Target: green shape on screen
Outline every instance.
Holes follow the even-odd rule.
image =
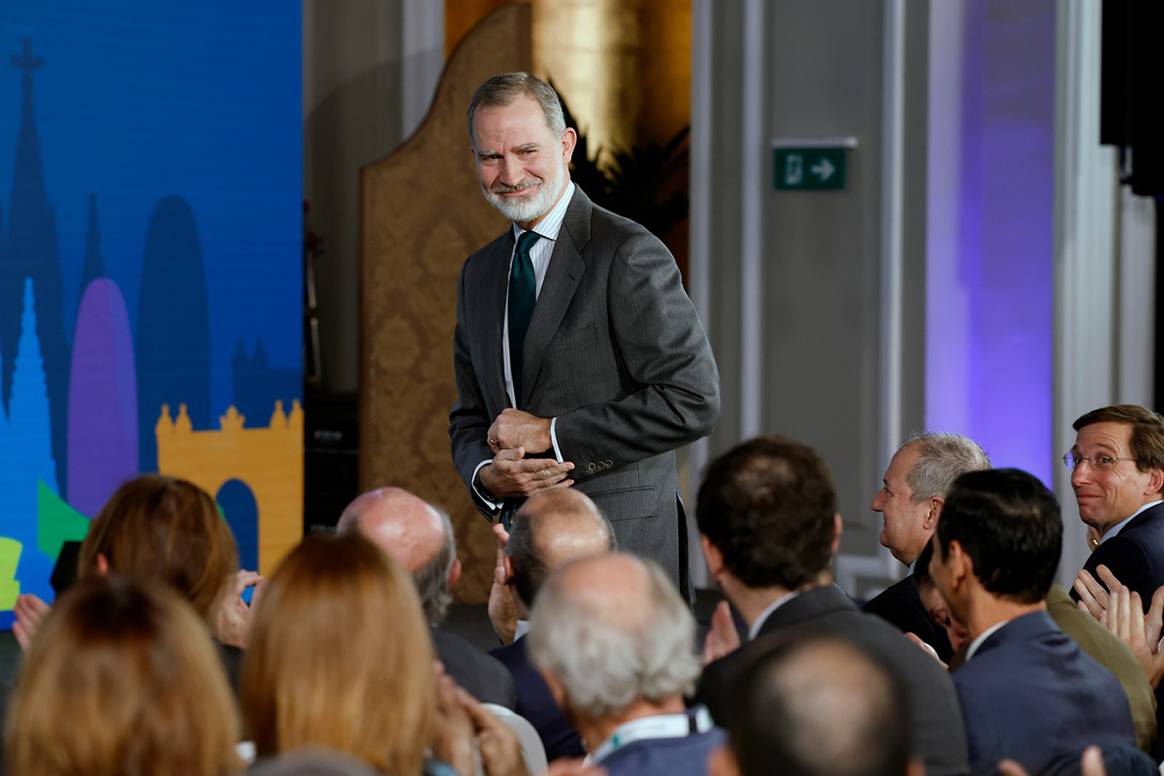
[[[13,609],[17,598],[20,593],[20,582],[14,577],[23,549],[22,542],[6,537],[0,537],[0,610],[6,611]]]
[[[90,523],[89,519],[66,503],[50,488],[38,479],[37,488],[37,513],[38,517],[37,538],[37,546],[42,553],[53,559],[57,558],[65,541],[82,541],[87,534]]]

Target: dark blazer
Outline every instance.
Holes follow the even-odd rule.
[[[478,649],[460,636],[435,628],[430,628],[434,649],[438,659],[442,662],[446,674],[479,701],[497,704],[513,710],[516,705],[516,692],[513,679],[508,670],[499,661]]]
[[[1016,759],[1029,773],[1039,773],[1063,756],[1079,754],[1087,744],[1135,746],[1133,727],[1126,696],[1115,677],[1083,652],[1073,640],[1060,630],[1044,610],[1016,617],[986,639],[972,657],[952,674],[965,721],[972,773],[993,773],[1002,758]]]
[[[580,738],[555,704],[549,689],[541,675],[529,660],[524,635],[508,645],[493,650],[489,653],[508,669],[513,678],[516,689],[516,705],[513,710],[528,720],[535,728],[545,747],[548,760],[552,761],[560,757],[584,757],[586,753]]]
[[[904,685],[910,704],[911,735],[914,754],[923,760],[927,775],[962,774],[968,771],[965,735],[957,699],[949,676],[938,663],[881,618],[861,612],[839,588],[829,584],[801,593],[775,610],[762,624],[758,637],[738,650],[708,665],[698,685],[696,700],[706,704],[717,724],[726,728],[733,708],[736,690],[735,683],[746,665],[786,638],[822,632],[846,638],[885,662]]]
[[[713,728],[703,733],[694,733],[683,738],[649,739],[633,742],[616,750],[599,763],[609,776],[704,776],[707,772],[707,761],[712,750],[724,743],[726,738],[722,730]]]
[[[948,662],[953,653],[945,628],[933,621],[921,600],[912,573],[863,605],[862,610],[882,618],[897,628],[903,633],[914,633],[933,648],[943,662]]]
[[[1149,751],[1157,731],[1157,705],[1152,688],[1138,662],[1126,645],[1088,613],[1081,611],[1060,585],[1053,585],[1046,599],[1047,612],[1058,627],[1081,647],[1085,653],[1113,674],[1122,686],[1129,703],[1137,745],[1145,751]]]
[[[556,435],[564,458],[577,466],[570,476],[611,521],[620,548],[657,560],[678,582],[687,551],[678,508],[675,449],[708,434],[718,418],[720,405],[718,372],[707,337],[683,286],[675,261],[663,244],[642,226],[596,206],[576,187],[558,236],[525,340],[520,408],[542,418],[557,418]],[[474,469],[492,456],[485,438],[492,421],[510,404],[505,390],[502,337],[509,264],[515,243],[511,227],[504,234],[466,260],[458,284],[454,358],[457,398],[449,417],[453,461],[479,509],[491,514],[471,488]]]
[[[1138,515],[1124,526],[1118,534],[1102,542],[1091,554],[1083,567],[1098,579],[1097,568],[1100,564],[1106,565],[1124,585],[1139,593],[1146,612],[1155,589],[1164,584],[1164,504],[1159,504]],[[1078,601],[1078,594],[1072,589],[1071,596]]]

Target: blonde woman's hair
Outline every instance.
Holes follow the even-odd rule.
[[[326,748],[355,756],[384,773],[401,774],[419,773],[435,727],[435,689],[431,640],[409,573],[361,535],[353,534],[309,537],[288,555],[272,575],[255,612],[243,668],[240,694],[245,722],[259,758],[306,747]]]
[[[5,736],[7,773],[25,776],[122,776],[126,774],[152,774],[156,776],[222,776],[237,773],[240,765],[234,749],[239,735],[238,714],[223,669],[206,627],[187,602],[163,585],[153,590],[138,582],[113,575],[81,581],[58,600],[26,654],[9,707]]]
[[[115,492],[93,521],[81,548],[78,563],[78,578],[85,579],[98,573],[97,556],[104,556],[111,571],[147,582],[165,582],[183,595],[205,621],[212,622],[213,612],[238,568],[238,553],[233,534],[210,495],[189,481],[161,475],[143,475],[128,481]]]

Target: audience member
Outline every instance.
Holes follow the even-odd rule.
[[[1057,500],[1035,477],[1014,469],[970,472],[959,477],[950,488],[934,538],[930,574],[955,619],[964,624],[971,639],[964,664],[953,673],[966,727],[972,773],[993,772],[1002,758],[1012,759],[1031,772],[1042,772],[1049,764],[1066,757],[1077,757],[1085,745],[1116,746],[1134,744],[1133,728],[1126,695],[1112,674],[1093,660],[1050,619],[1044,603],[1060,557],[1062,527]]]
[[[702,708],[687,714],[682,696],[691,689],[700,667],[694,651],[695,622],[692,614],[666,574],[652,562],[619,553],[606,553],[571,560],[544,583],[534,603],[529,634],[530,657],[543,673],[553,697],[585,742],[591,762],[601,765],[610,775],[675,776],[704,773],[709,752],[724,739]]]
[[[1047,612],[1058,627],[1095,661],[1112,672],[1120,683],[1128,700],[1134,726],[1137,747],[1148,752],[1156,735],[1156,703],[1151,686],[1142,672],[1136,658],[1127,646],[1084,611],[1080,610],[1062,587],[1053,584],[1045,600]],[[932,541],[919,557],[914,575],[922,598],[935,620],[946,625],[955,654],[948,666],[952,671],[963,663],[968,642],[966,628],[953,617],[929,573],[929,564],[933,551]]]
[[[357,530],[402,565],[411,573],[424,608],[434,648],[446,671],[457,683],[480,701],[495,703],[512,709],[517,704],[513,678],[504,666],[457,635],[438,628],[445,618],[462,566],[457,558],[455,537],[448,515],[408,491],[395,487],[386,487],[367,492],[356,498],[344,511],[337,526],[341,533]]]
[[[881,618],[861,612],[832,582],[831,563],[840,540],[841,522],[831,479],[823,462],[809,447],[778,437],[760,437],[738,446],[710,464],[698,495],[697,518],[709,573],[749,625],[749,644],[707,665],[696,698],[706,702],[718,724],[730,726],[737,703],[731,688],[748,663],[772,649],[775,633],[796,636],[820,630],[851,640],[884,661],[907,689],[912,755],[922,760],[929,775],[966,773],[967,759],[964,732],[956,696],[948,674]]]
[[[1072,426],[1077,432],[1074,445],[1063,458],[1071,473],[1071,480],[1081,520],[1094,530],[1098,542],[1083,568],[1090,576],[1077,578],[1072,593],[1077,600],[1081,597],[1098,619],[1107,596],[1106,590],[1098,584],[1088,587],[1086,583],[1098,576],[1098,568],[1102,563],[1146,604],[1156,589],[1164,583],[1164,418],[1148,409],[1135,405],[1116,405],[1093,410],[1078,418]]]
[[[736,688],[738,709],[729,732],[730,748],[726,746],[714,751],[708,772],[715,776],[767,776],[773,774],[796,776],[898,776],[923,773],[920,761],[909,759],[909,723],[906,692],[888,669],[869,653],[838,637],[825,635],[784,641],[748,667]]]
[[[926,433],[911,437],[895,452],[884,475],[882,485],[873,498],[871,509],[883,515],[884,525],[879,541],[905,566],[912,566],[929,540],[937,523],[947,489],[956,476],[964,472],[989,468],[989,459],[979,445],[965,436],[947,433]],[[864,611],[880,616],[906,633],[912,632],[932,646],[945,663],[953,654],[944,629],[931,620],[910,574],[865,604]]]
[[[165,586],[113,576],[90,577],[63,595],[29,646],[10,706],[5,735],[7,772],[16,776],[119,776],[123,774],[153,774],[157,776],[225,776],[236,773],[241,764],[235,753],[239,727],[234,702],[222,668],[205,627],[188,603]]]
[[[405,774],[420,773],[425,749],[434,738],[436,703],[432,665],[433,657],[416,594],[404,571],[376,547],[358,535],[338,537],[310,537],[293,550],[277,568],[256,610],[243,670],[241,700],[246,725],[260,758],[309,747],[320,747],[351,754],[384,773]]]
[[[934,656],[951,668],[960,663],[964,656],[964,649],[967,643],[967,635],[965,627],[951,616],[948,607],[938,591],[929,572],[929,564],[933,552],[932,542],[927,544],[915,561],[915,567],[911,576],[921,601],[932,621],[944,630],[951,650],[951,657],[943,660],[932,643],[926,641],[926,645],[934,650]],[[916,633],[911,632],[918,640],[925,641]]]
[[[502,581],[511,592],[516,617],[524,621],[546,577],[569,560],[614,549],[613,530],[589,497],[577,490],[561,488],[534,493],[512,518],[510,532],[502,554]],[[531,722],[537,730],[550,761],[561,757],[582,757],[585,753],[580,738],[556,706],[545,681],[529,659],[526,639],[523,633],[510,644],[490,652],[513,674],[517,692],[517,712]]]
[[[232,685],[237,687],[237,677],[249,622],[249,607],[240,600],[241,589],[231,584],[257,582],[259,577],[251,572],[238,573],[238,556],[234,537],[212,498],[204,490],[185,480],[161,475],[142,475],[122,484],[94,519],[81,547],[78,563],[78,579],[83,580],[113,572],[150,584],[167,584],[182,595],[215,635]],[[13,632],[26,650],[48,606],[30,594],[17,601]]]

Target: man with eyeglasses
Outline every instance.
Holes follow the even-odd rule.
[[[1097,570],[1102,565],[1131,590],[1139,593],[1146,607],[1156,589],[1164,582],[1164,417],[1138,405],[1117,405],[1094,410],[1078,418],[1073,425],[1077,433],[1075,443],[1062,459],[1069,470],[1081,520],[1091,528],[1093,551],[1075,582],[1072,596],[1077,600],[1082,598],[1095,615],[1106,602],[1106,592],[1094,580],[1106,580],[1110,575]]]

